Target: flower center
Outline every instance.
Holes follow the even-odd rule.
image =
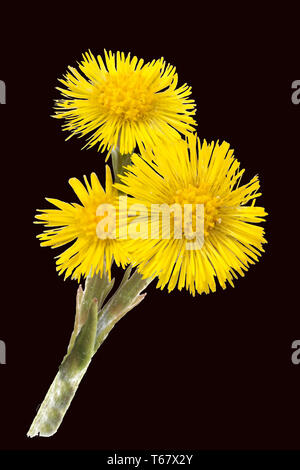
[[[184,205],[187,204],[192,205],[192,217],[189,217],[189,221],[186,222],[184,234],[189,238],[195,231],[197,226],[196,223],[196,215],[198,214],[201,220],[201,213],[204,214],[204,237],[208,236],[210,231],[214,228],[217,223],[221,223],[219,209],[222,203],[220,196],[213,196],[210,194],[208,184],[203,183],[197,186],[190,184],[186,188],[178,189],[175,194],[174,201],[182,206],[182,214],[184,214]],[[201,205],[203,209],[197,213],[197,205]]]
[[[154,108],[155,95],[150,85],[146,83],[145,79],[140,71],[131,71],[129,72],[118,73],[114,75],[108,75],[102,83],[97,85],[97,90],[93,98],[96,106],[100,107],[102,112],[119,119],[123,121],[131,121],[136,122],[144,119],[150,115]]]
[[[77,231],[84,235],[84,237],[94,240],[96,237],[99,238],[97,231],[97,227],[108,237],[111,231],[114,226],[114,219],[111,218],[109,211],[104,208],[99,213],[99,209],[102,204],[107,204],[104,202],[98,202],[94,201],[82,208],[76,219]],[[99,227],[99,223],[105,219],[105,221]]]

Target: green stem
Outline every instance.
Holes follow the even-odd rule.
[[[88,313],[91,303],[93,299],[97,299],[98,303],[98,309],[101,308],[107,296],[113,288],[115,280],[113,278],[110,282],[108,275],[105,271],[102,276],[98,275],[91,276],[89,275],[86,280],[85,290],[83,291],[81,285],[79,287],[77,292],[76,303],[76,312],[74,328],[70,341],[68,349],[68,352],[70,352],[74,344],[76,338],[81,328],[86,321]]]
[[[131,310],[141,302],[147,294],[140,294],[148,285],[151,281],[151,279],[143,279],[141,275],[136,271],[131,277],[126,279],[127,272],[125,272],[124,278],[115,294],[100,311],[97,327],[95,345],[95,352],[96,352],[114,326],[127,312]]]
[[[43,402],[39,408],[36,416],[28,432],[27,437],[39,436],[48,437],[54,434],[59,427],[67,411],[79,385],[88,367],[93,354],[97,328],[98,308],[98,303],[95,298],[91,303],[86,321],[82,327],[75,340],[72,349],[69,348],[68,352],[60,366],[57,374],[49,389]]]
[[[129,278],[130,268],[128,268],[118,289],[99,312],[99,303],[97,299],[103,295],[94,289],[99,283],[99,279],[94,277],[87,280],[85,291],[82,296],[81,311],[87,307],[87,298],[92,299],[86,321],[78,333],[62,363],[57,374],[48,391],[27,434],[28,437],[40,436],[45,437],[53,435],[58,429],[68,409],[82,379],[87,370],[93,356],[114,326],[125,314],[141,302],[146,294],[140,294],[151,281],[143,279],[137,271]],[[108,285],[103,283],[104,292],[108,290]],[[74,335],[73,331],[71,342]]]
[[[75,377],[70,378],[62,377],[59,370],[47,393],[27,434],[28,437],[34,437],[38,436],[43,437],[49,437],[56,433],[68,409],[82,379],[88,367]]]
[[[131,161],[131,154],[120,155],[119,148],[118,146],[111,151],[113,169],[114,173],[114,179],[115,183],[119,183],[120,181],[119,175],[122,175],[126,166],[130,165]]]

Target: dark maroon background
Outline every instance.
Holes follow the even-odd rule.
[[[2,280],[0,338],[7,344],[7,365],[0,365],[0,449],[22,450],[55,449],[138,449],[299,449],[299,401],[300,367],[291,363],[291,343],[300,337],[300,317],[298,304],[299,202],[299,133],[300,107],[291,103],[291,82],[300,78],[292,13],[237,11],[232,16],[220,11],[193,11],[192,6],[171,7],[163,12],[153,6],[103,11],[100,2],[94,9],[88,2],[85,10],[68,16],[59,11],[23,10],[2,20],[6,29],[2,30],[0,76],[7,84],[7,104],[0,107],[2,181],[1,186]],[[185,292],[162,292],[150,285],[147,298],[115,327],[95,357],[57,434],[53,438],[27,439],[26,433],[65,353],[73,323],[76,283],[57,276],[53,257],[59,252],[41,247],[35,237],[40,228],[32,224],[36,208],[46,207],[45,196],[73,201],[73,193],[67,182],[71,176],[80,177],[93,171],[103,174],[104,158],[94,150],[80,150],[85,141],[74,138],[67,142],[58,122],[50,117],[59,77],[88,49],[101,54],[104,48],[129,52],[148,61],[162,56],[179,70],[179,83],[190,83],[197,106],[198,133],[202,138],[229,141],[246,172],[244,182],[259,173],[263,194],[260,201],[269,214],[265,227],[268,244],[261,260],[236,282],[236,287],[193,298]]]

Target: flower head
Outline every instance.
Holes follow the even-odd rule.
[[[117,206],[117,191],[112,185],[112,178],[110,170],[107,165],[106,170],[106,190],[103,189],[95,173],[91,173],[90,182],[84,175],[85,187],[77,178],[72,178],[68,181],[82,204],[68,203],[55,199],[46,199],[59,209],[38,210],[41,214],[36,215],[37,223],[42,223],[47,227],[55,227],[45,231],[38,236],[42,246],[60,247],[73,241],[75,242],[57,257],[57,269],[61,275],[65,271],[65,278],[72,275],[73,279],[79,280],[81,276],[85,277],[89,274],[103,273],[105,269],[110,277],[110,271],[113,258],[117,265],[124,267],[127,261],[127,253],[123,242],[116,239],[115,213],[110,216],[109,210]]]
[[[131,153],[136,146],[151,148],[160,141],[178,139],[181,133],[185,135],[194,130],[192,126],[196,124],[191,116],[195,114],[194,101],[188,98],[192,90],[186,84],[176,89],[178,79],[175,67],[165,64],[163,59],[144,64],[143,60],[118,52],[114,54],[105,52],[105,63],[99,54],[96,59],[91,52],[83,54],[83,61],[78,64],[79,70],[71,66],[61,82],[66,88],[58,88],[64,97],[56,102],[55,117],[65,119],[64,130],[72,131],[70,137],[74,135],[85,136],[89,134],[87,146],[99,145],[99,150],[110,150],[118,145],[121,154]]]
[[[193,135],[175,146],[168,144],[160,146],[154,151],[156,158],[151,162],[143,155],[134,155],[132,159],[133,164],[127,167],[124,175],[120,177],[121,183],[114,185],[132,197],[131,204],[135,202],[141,209],[138,219],[139,230],[142,235],[139,240],[132,240],[131,257],[144,277],[158,276],[158,287],[162,288],[168,284],[168,291],[174,290],[176,284],[180,290],[184,287],[192,293],[208,293],[216,290],[216,277],[223,289],[228,281],[233,287],[233,280],[238,274],[243,276],[249,265],[257,261],[265,241],[263,228],[258,225],[266,214],[264,208],[255,206],[255,200],[258,196],[259,182],[257,175],[248,183],[240,186],[240,180],[244,172],[226,142],[209,144],[205,141],[201,144],[197,136]],[[151,218],[151,230],[148,216],[150,211],[158,212],[164,206],[180,208],[185,220],[184,206],[192,208],[187,223],[175,224],[177,215],[173,211],[170,217]],[[201,244],[195,226],[198,206],[203,207],[202,219],[203,237]],[[151,231],[154,236],[143,236]]]

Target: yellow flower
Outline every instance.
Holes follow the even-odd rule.
[[[111,277],[111,264],[114,258],[117,265],[124,267],[127,261],[127,256],[124,242],[117,240],[115,236],[117,228],[114,221],[118,216],[110,217],[109,208],[115,208],[117,215],[118,193],[112,185],[112,178],[110,170],[106,165],[106,190],[103,189],[95,173],[90,174],[91,185],[85,175],[84,180],[86,187],[76,178],[72,178],[68,181],[82,204],[68,203],[55,199],[46,199],[59,209],[38,210],[43,213],[36,216],[38,223],[42,223],[47,227],[56,227],[45,231],[38,236],[42,246],[60,247],[73,241],[75,242],[57,257],[57,269],[60,274],[65,272],[65,278],[72,275],[73,279],[79,280],[81,276],[86,277],[89,273],[92,275],[106,271]],[[100,232],[102,228],[102,237]]]
[[[131,196],[129,204],[142,204],[136,220],[141,236],[139,240],[130,240],[132,261],[144,277],[158,276],[158,287],[162,288],[168,284],[168,291],[173,290],[177,284],[179,291],[184,287],[192,293],[208,293],[216,290],[216,277],[223,289],[228,281],[233,287],[233,280],[238,274],[243,276],[249,265],[257,261],[265,241],[263,228],[258,225],[266,214],[264,208],[255,206],[255,200],[258,196],[259,182],[257,175],[247,184],[239,185],[243,172],[228,143],[200,142],[196,135],[191,135],[187,141],[183,141],[175,146],[168,144],[159,146],[155,151],[155,159],[152,163],[142,151],[141,157],[135,154],[132,159],[133,165],[127,167],[120,183],[114,186]],[[181,209],[182,219],[178,234],[178,218],[175,212],[170,212],[169,218],[162,216],[158,204],[170,207],[175,204]],[[201,233],[195,231],[197,205],[203,208],[202,217],[203,238],[201,242]],[[184,206],[191,208],[191,216],[185,220]],[[161,218],[149,219],[150,210]],[[150,230],[154,237],[149,236]]]
[[[178,78],[175,67],[165,64],[163,58],[144,65],[144,61],[119,52],[115,54],[105,52],[105,64],[100,55],[95,58],[91,52],[83,54],[83,61],[78,65],[80,72],[75,68],[70,67],[64,78],[60,80],[66,88],[58,88],[65,98],[56,101],[55,117],[65,119],[64,130],[72,131],[70,137],[74,135],[85,136],[89,133],[87,147],[91,147],[96,144],[104,151],[118,146],[121,154],[131,153],[138,144],[140,149],[144,146],[149,148],[161,141],[178,139],[181,133],[185,135],[194,130],[195,121],[191,116],[195,114],[195,108],[194,100],[188,99],[192,89],[185,84],[176,90]]]

